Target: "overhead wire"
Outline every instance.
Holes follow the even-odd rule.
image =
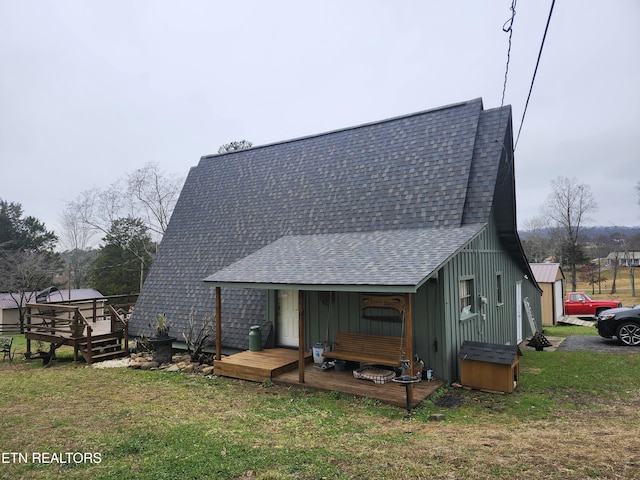
[[[547,21],[537,59],[529,91],[527,98],[520,125],[516,139],[514,147],[514,152],[517,147],[524,121],[530,99],[538,68],[540,61],[546,38],[554,7],[555,3],[555,0],[552,1]],[[511,43],[511,40],[508,41]]]
[[[512,13],[511,18],[505,22],[503,26],[503,30],[505,33],[509,33],[508,46],[507,54],[507,58],[505,70],[503,87],[501,105],[501,109],[504,105],[504,101],[506,92],[507,84],[508,73],[510,60],[510,54],[512,45],[513,25],[515,19],[516,11],[516,6],[517,0],[513,0],[510,8]]]

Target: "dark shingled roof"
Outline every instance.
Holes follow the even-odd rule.
[[[518,355],[522,355],[517,345],[506,345],[487,343],[482,342],[464,341],[461,346],[458,355],[459,359],[464,360],[483,361],[481,362],[507,365],[511,365],[515,360]]]
[[[271,244],[208,277],[205,281],[231,285],[240,284],[245,287],[262,288],[279,288],[278,285],[296,285],[308,288],[314,286],[321,290],[333,290],[339,286],[367,286],[367,291],[374,292],[381,286],[385,292],[398,286],[400,291],[417,291],[418,287],[456,251],[467,243],[484,228],[484,224],[452,228],[393,230],[354,233],[284,236]]]
[[[397,282],[418,285],[442,259],[454,254],[487,223],[496,204],[498,170],[511,153],[511,107],[484,111],[481,99],[474,100],[392,119],[230,153],[202,157],[198,166],[191,169],[138,302],[130,327],[132,334],[146,332],[148,320],[165,311],[178,335],[187,325],[189,312],[195,309],[196,319],[215,310],[215,290],[203,279],[278,282],[343,282],[361,285]],[[326,251],[340,255],[343,262],[369,235],[381,238],[370,245],[369,257],[382,246],[386,234],[394,243],[384,254],[393,254],[394,249],[409,249],[417,262],[405,278],[382,263],[322,272],[316,259],[315,271],[292,270],[291,276],[268,277],[264,271],[281,248],[292,243],[312,261],[312,256]],[[265,319],[265,292],[260,290],[222,288],[223,346],[242,348],[247,347],[247,325],[261,325],[266,333],[270,328]],[[496,216],[508,235],[515,235],[515,208],[513,204],[513,171],[506,185],[500,185],[503,213]],[[255,253],[258,261],[252,271],[246,258]],[[347,241],[339,250],[329,250],[339,238]],[[519,240],[509,246],[517,260]],[[324,255],[324,267],[330,267],[329,255]],[[433,258],[424,253],[434,248]],[[416,249],[418,239],[426,242]]]

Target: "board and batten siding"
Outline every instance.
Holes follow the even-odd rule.
[[[443,333],[436,336],[439,350],[433,372],[449,381],[457,380],[459,374],[457,356],[461,343],[466,340],[502,344],[516,344],[517,328],[516,323],[517,309],[524,309],[522,304],[516,306],[516,282],[522,281],[522,297],[531,299],[535,295],[540,296],[540,292],[513,259],[504,250],[491,222],[481,233],[446,264],[439,273],[439,283],[441,283],[444,296],[443,313]],[[459,281],[472,278],[474,286],[473,299],[473,314],[462,318],[459,301]],[[539,301],[531,301],[533,314],[539,328],[540,316]],[[525,336],[532,334],[525,312],[522,310],[523,332]],[[502,279],[502,302],[498,302],[497,281],[498,274]],[[480,297],[486,297],[486,304],[480,303]],[[433,352],[433,339],[429,350]]]
[[[329,342],[334,342],[339,331],[343,331],[402,337],[402,321],[398,319],[378,320],[365,318],[360,308],[360,300],[363,293],[338,291],[334,292],[322,292],[310,291],[305,293],[305,345],[310,347],[316,343]],[[374,310],[370,313],[375,315],[383,312]]]
[[[449,382],[459,379],[457,354],[463,341],[467,340],[510,345],[516,344],[516,308],[522,309],[522,305],[516,305],[516,282],[522,282],[522,298],[533,298],[541,294],[521,268],[504,249],[491,222],[477,237],[455,255],[434,274],[433,278],[424,283],[413,297],[414,352],[424,360],[426,366],[433,369],[435,375]],[[328,292],[306,291],[305,296],[305,329],[304,336],[305,348],[310,349],[315,343],[334,342],[339,331],[357,332],[401,337],[404,333],[402,320],[381,320],[366,318],[360,308],[361,295],[368,292]],[[474,315],[461,319],[459,295],[459,281],[466,278],[472,278],[474,282]],[[532,301],[533,314],[540,329],[540,301]],[[532,334],[523,308],[522,313],[523,333],[525,337]],[[502,303],[498,302],[497,280],[498,273],[502,279]],[[273,306],[269,313],[275,323],[277,309]],[[480,305],[479,296],[486,297],[486,305]],[[275,292],[270,292],[269,299],[275,300]]]

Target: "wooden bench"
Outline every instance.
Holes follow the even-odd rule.
[[[12,346],[13,337],[0,337],[0,351],[3,355],[3,361],[7,358],[9,358],[9,361],[12,361],[13,357],[11,350]]]
[[[395,367],[399,367],[403,353],[407,351],[405,338],[390,336],[384,336],[346,332],[339,332],[335,343],[331,351],[324,351],[322,355],[328,359],[335,359],[380,365]]]

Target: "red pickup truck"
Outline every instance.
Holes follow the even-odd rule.
[[[610,300],[593,300],[588,294],[581,292],[572,292],[567,294],[567,297],[564,304],[564,311],[565,315],[574,315],[597,316],[601,311],[614,308],[618,308],[622,306],[621,302]]]

